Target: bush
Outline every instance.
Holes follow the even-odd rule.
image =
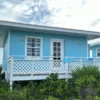
[[[0,66],[0,80],[5,79],[5,73],[2,73],[2,66]],[[1,73],[2,73],[2,74]]]
[[[47,78],[46,81],[45,81],[39,85],[39,91],[41,95],[45,95],[46,97],[50,96],[60,99],[58,100],[63,100],[67,97],[69,93],[68,92],[68,85],[65,80],[58,80],[58,74],[51,74],[50,77]]]
[[[90,96],[94,96],[93,97],[100,94],[98,94],[100,90],[99,88],[100,86],[100,70],[99,72],[98,67],[94,66],[84,66],[84,67],[76,69],[76,71],[72,72],[72,77],[73,78],[69,79],[69,85],[71,89],[71,92],[72,90],[75,94],[77,98],[78,97],[81,96],[83,100],[85,100],[87,96],[92,95]]]
[[[76,69],[73,73],[72,71],[72,78],[67,81],[58,79],[58,74],[50,74],[50,75],[46,80],[39,82],[31,81],[26,85],[16,85],[13,90],[14,91],[10,91],[9,87],[5,80],[1,80],[3,79],[1,77],[0,84],[0,100],[100,100],[100,72],[96,66],[92,67],[93,66],[84,66],[84,67]]]

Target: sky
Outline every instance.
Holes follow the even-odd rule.
[[[37,24],[50,26],[63,27],[79,29],[92,30],[96,31],[100,31],[99,27],[100,25],[100,0],[0,0],[0,20],[4,20],[18,22],[33,24]]]
[[[30,24],[43,25],[57,27],[71,28],[76,29],[90,30],[95,31],[100,31],[100,0],[0,0],[0,20],[16,22],[26,23]],[[2,55],[3,55],[2,49],[0,49],[0,59],[2,59]],[[0,65],[2,62],[2,60],[0,60]]]

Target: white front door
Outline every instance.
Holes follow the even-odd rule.
[[[52,73],[64,73],[64,62],[63,64],[62,60],[64,56],[64,45],[63,40],[59,39],[52,39],[51,42],[51,51],[52,61],[51,65],[52,71],[51,69]]]
[[[51,42],[51,54],[52,60],[62,60],[64,56],[64,45],[63,40],[59,39],[52,39]]]

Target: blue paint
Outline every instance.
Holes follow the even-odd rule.
[[[89,61],[92,61],[94,59],[92,58],[88,58]]]
[[[88,57],[90,57],[90,45],[88,43]]]
[[[99,49],[100,47],[100,45],[95,45],[90,47],[92,51],[92,57],[97,57],[96,51],[98,47]]]
[[[11,30],[10,33],[10,56],[15,55],[15,59],[24,59],[25,55],[25,37],[27,36],[42,37],[42,56],[51,56],[51,39],[63,39],[64,41],[64,56],[71,57],[87,57],[87,38],[83,36],[72,36],[60,34],[59,35],[57,34],[49,34],[48,32],[48,34],[41,32],[42,33],[34,32],[29,32],[23,31]],[[8,44],[8,36],[5,42],[5,52],[4,50],[5,54],[5,58],[3,62],[3,69],[6,70],[7,70],[7,64],[8,50],[7,52]],[[71,61],[67,59],[66,61],[68,62]],[[47,69],[47,67],[50,68],[47,66],[44,67]],[[38,66],[37,66],[38,68],[40,67]],[[20,56],[22,57],[19,57]]]
[[[70,59],[69,58],[65,58],[64,57],[63,62],[66,63],[70,62]]]
[[[16,55],[25,56],[25,36],[29,36],[42,37],[43,42],[42,49],[43,53],[42,51],[42,56],[51,56],[50,53],[51,47],[50,43],[51,39],[63,39],[64,41],[64,56],[72,57],[70,56],[77,57],[87,57],[87,42],[86,37],[79,36],[75,36],[61,35],[54,34],[38,33],[27,32],[21,31],[11,31],[10,37],[11,35],[10,46],[10,55]],[[19,39],[23,38],[24,40],[22,41]]]
[[[82,37],[67,37],[66,41],[65,42],[65,55],[68,56],[82,57],[87,57],[87,49],[86,51],[87,47],[86,38]]]
[[[65,58],[62,60],[65,64],[67,61],[67,59]]]

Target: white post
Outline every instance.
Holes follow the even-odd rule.
[[[66,74],[68,74],[68,63],[69,62],[65,63],[66,69]]]
[[[11,61],[10,72],[10,78],[14,77],[13,76],[13,73],[14,61],[13,57],[11,57]]]
[[[7,73],[6,71],[5,75],[6,73],[5,78],[7,81],[10,80],[10,74],[11,62],[11,57],[9,57],[7,61]]]
[[[33,76],[34,72],[34,68],[33,70],[34,66],[34,59],[32,65],[31,76]]]
[[[5,74],[5,78],[8,82],[9,79],[8,77],[9,71],[9,59],[8,57],[7,64],[7,72]]]
[[[66,77],[66,81],[67,81],[68,69],[68,62],[66,62],[65,65]]]
[[[12,92],[13,86],[13,81],[10,81],[10,89]]]
[[[11,91],[13,87],[13,80],[12,82],[13,73],[14,61],[13,57],[11,57],[11,61],[10,70],[10,87]]]
[[[50,59],[49,62],[49,76],[52,72],[53,60]]]

